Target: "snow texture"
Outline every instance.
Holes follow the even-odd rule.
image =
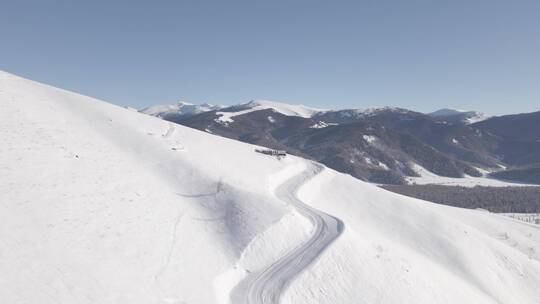
[[[427,114],[434,117],[449,117],[456,116],[463,117],[463,122],[467,124],[471,124],[485,120],[491,117],[481,112],[473,111],[458,110],[452,109],[444,108]]]
[[[307,118],[311,117],[317,113],[323,112],[325,110],[307,107],[302,105],[292,105],[273,101],[263,100],[253,100],[246,104],[241,106],[248,108],[247,109],[235,112],[217,112],[216,114],[220,116],[216,120],[226,124],[234,122],[233,117],[241,115],[260,110],[271,109],[276,112],[288,116],[297,116]]]
[[[205,103],[198,105],[186,102],[181,101],[174,105],[155,105],[141,110],[141,113],[159,117],[163,117],[172,114],[187,116],[195,115],[201,113],[216,110],[223,108],[223,106]]]
[[[518,183],[514,183],[495,179],[487,177],[488,171],[476,167],[483,175],[482,177],[475,177],[466,175],[462,178],[456,178],[440,176],[431,172],[420,165],[416,164],[412,164],[412,168],[421,176],[417,177],[408,177],[406,178],[409,183],[422,185],[425,184],[433,184],[453,186],[471,187],[480,186],[499,187],[516,186],[514,187],[523,186],[537,186],[537,185]]]
[[[322,121],[318,121],[317,123],[309,127],[311,128],[318,129],[325,128],[331,126],[335,126],[339,124],[335,123],[329,123]]]
[[[371,144],[375,142],[376,142],[377,138],[375,136],[369,135],[363,135],[363,139],[367,142]]]

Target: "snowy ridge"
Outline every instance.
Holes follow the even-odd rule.
[[[433,117],[440,118],[454,118],[463,122],[467,124],[471,124],[485,120],[491,117],[481,112],[473,111],[458,110],[452,109],[444,108],[427,114]]]
[[[269,109],[287,116],[296,116],[306,118],[312,118],[329,113],[335,113],[344,118],[359,118],[376,115],[382,112],[388,111],[397,112],[409,112],[408,110],[394,107],[372,107],[359,109],[330,110],[313,108],[302,105],[293,105],[279,102],[264,100],[254,100],[247,103],[234,106],[224,111],[216,112],[220,116],[215,120],[224,124],[233,123],[233,117],[243,115],[251,112]],[[313,126],[313,128],[323,128],[332,124],[321,121],[318,125]]]
[[[376,115],[382,112],[387,112],[406,113],[411,111],[405,109],[394,107],[387,106],[379,107],[374,106],[374,107],[347,109],[328,111],[329,112],[333,112],[338,113],[341,117],[352,118],[359,118]]]
[[[394,194],[330,169],[300,177],[301,168],[310,168],[310,161],[291,156],[280,160],[254,152],[254,146],[234,141],[177,125],[84,96],[37,83],[4,72],[0,72],[0,179],[0,297],[6,303],[227,303],[253,273],[269,273],[241,297],[244,304],[251,297],[277,300],[281,303],[536,303],[540,296],[540,230],[538,226],[491,213],[442,206]],[[337,239],[308,248],[320,226],[298,208],[300,203],[342,221],[345,228]],[[304,259],[297,264],[288,256],[299,249],[320,248],[325,250],[299,250]]]
[[[205,103],[198,105],[186,102],[181,101],[174,105],[157,105],[151,106],[141,110],[140,112],[146,114],[158,117],[164,117],[172,114],[184,116],[190,116],[210,111],[218,110],[224,107],[222,106]]]
[[[235,106],[233,107],[242,109],[238,111],[216,112],[220,116],[216,119],[218,122],[229,123],[235,121],[231,118],[233,117],[245,114],[256,111],[262,110],[271,109],[276,112],[289,116],[297,116],[307,118],[311,117],[316,114],[327,110],[313,108],[300,105],[292,105],[284,103],[272,101],[264,100],[253,100],[247,103]]]
[[[466,124],[472,124],[486,120],[492,117],[483,113],[475,112],[468,117],[466,118],[465,119]]]

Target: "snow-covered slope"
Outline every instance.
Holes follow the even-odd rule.
[[[354,178],[326,169],[310,183],[301,189],[299,197],[313,207],[342,219],[345,227],[343,234],[315,264],[300,276],[286,294],[283,303],[537,303],[540,298],[540,253],[538,249],[540,242],[539,226],[519,223],[512,219],[478,210],[463,209],[433,204],[387,192],[374,186],[359,182]],[[316,285],[312,282],[326,282]]]
[[[231,110],[220,112],[216,112],[219,116],[216,120],[226,123],[234,122],[233,117],[256,111],[270,109],[281,114],[289,116],[297,116],[307,118],[311,117],[316,114],[327,110],[313,108],[302,105],[293,105],[279,102],[264,100],[253,100],[247,103],[231,107],[233,109],[238,109],[236,110]]]
[[[330,169],[309,170],[318,166],[292,155],[280,160],[253,151],[253,146],[204,133],[79,95],[0,72],[0,276],[0,299],[7,303],[231,303],[231,296],[244,295],[239,301],[270,292],[267,303],[467,303],[537,303],[540,298],[540,227],[485,212],[446,207],[393,194]],[[342,233],[326,240],[331,231],[326,220],[317,220],[322,213],[339,220]],[[261,284],[250,284],[250,277],[263,272]],[[301,179],[304,172],[311,172],[309,178]],[[310,212],[300,209],[306,204]]]
[[[418,164],[411,164],[412,169],[420,176],[416,177],[407,177],[406,179],[408,183],[422,185],[429,184],[453,186],[470,187],[480,186],[491,187],[518,187],[539,186],[532,184],[520,183],[489,178],[489,171],[487,171],[477,168],[482,174],[482,177],[475,177],[466,175],[462,178],[456,178],[440,176],[433,173]]]
[[[362,118],[376,115],[385,112],[404,113],[411,112],[405,109],[394,107],[387,106],[379,107],[375,107],[359,108],[350,109],[334,110],[327,112],[341,116],[345,118],[358,118],[358,119]]]
[[[444,108],[427,114],[436,118],[440,118],[447,119],[451,121],[459,121],[467,124],[471,124],[485,120],[491,117],[481,112],[473,111],[456,110],[452,109]]]
[[[288,159],[281,161],[252,152],[254,147],[184,127],[170,124],[162,120],[114,106],[97,100],[43,85],[0,72],[0,240],[0,298],[2,303],[216,303],[216,298],[226,298],[227,286],[217,278],[232,269],[244,254],[244,264],[257,266],[260,249],[252,249],[250,254],[244,252],[255,237],[271,227],[289,232],[290,239],[265,243],[264,250],[271,254],[279,253],[301,241],[309,229],[309,222],[297,219],[292,209],[274,197],[270,189],[271,177],[299,160]]]
[[[168,115],[190,116],[210,111],[218,110],[224,107],[222,106],[205,103],[198,105],[180,101],[176,104],[172,105],[155,105],[141,110],[141,114],[142,113],[158,117],[164,117]]]

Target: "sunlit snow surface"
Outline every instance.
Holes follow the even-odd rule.
[[[323,112],[325,110],[307,107],[302,105],[292,105],[273,101],[261,100],[254,100],[242,106],[246,108],[246,109],[240,111],[232,112],[216,112],[216,114],[220,116],[216,120],[217,122],[226,123],[230,123],[234,121],[232,117],[243,115],[252,112],[261,110],[270,109],[278,113],[289,116],[297,116],[307,118],[312,116],[317,113]]]
[[[433,184],[450,186],[473,187],[477,186],[494,187],[506,187],[511,186],[515,187],[524,186],[539,186],[537,185],[521,183],[499,180],[491,178],[487,175],[490,172],[477,168],[482,173],[483,177],[475,177],[466,175],[462,178],[457,178],[441,176],[431,172],[418,164],[412,164],[412,168],[421,176],[417,177],[406,177],[406,180],[411,184],[417,184],[421,185],[428,184]]]
[[[273,191],[307,165],[305,160],[289,156],[280,160],[254,152],[252,146],[173,124],[96,100],[0,72],[0,303],[230,303],[230,293],[250,272],[267,268],[310,238],[315,227],[292,206],[279,199]],[[298,195],[308,205],[341,220],[344,226],[343,233],[282,292],[281,303],[540,303],[540,226],[486,212],[442,206],[393,194],[330,169],[326,169],[300,187]]]
[[[223,106],[218,105],[214,105],[206,103],[198,105],[180,101],[176,104],[172,105],[155,105],[141,110],[141,114],[142,113],[159,117],[164,117],[168,115],[173,114],[185,116],[189,116],[198,114],[223,108]]]

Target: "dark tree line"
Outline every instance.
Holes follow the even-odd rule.
[[[480,208],[499,213],[536,213],[540,212],[540,187],[489,187],[477,186],[472,188],[455,186],[433,185],[386,185],[381,188],[397,193],[437,203],[451,206],[474,209]]]
[[[509,170],[492,173],[491,172],[490,176],[500,179],[515,181],[525,183],[536,184],[540,184],[540,167],[532,167],[530,168],[526,168]]]

